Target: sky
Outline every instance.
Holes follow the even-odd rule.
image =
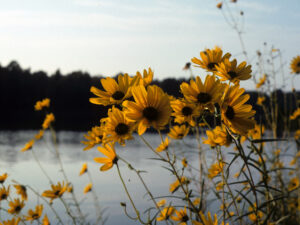
[[[9,0],[0,0],[0,65],[7,65],[10,61],[15,60],[24,68],[29,68],[33,71],[43,70],[52,75],[58,68],[63,74],[78,70],[85,71],[93,75],[113,76],[120,72],[133,74],[151,66],[156,79],[164,79],[170,77],[189,77],[189,73],[181,68],[194,57],[199,57],[199,53],[205,49],[220,46],[225,52],[229,52],[241,62],[246,58],[240,54],[242,50],[237,33],[230,27],[224,18],[221,10],[216,8],[217,0]],[[288,77],[290,60],[300,53],[300,12],[300,0],[238,0],[237,4],[227,1],[233,16],[238,19],[238,24],[243,26],[242,35],[249,58],[247,62],[254,66],[257,49],[263,52],[269,51],[272,47],[281,49],[283,59],[284,71]],[[192,67],[195,75],[206,74],[203,70]],[[245,87],[249,89],[255,88],[253,82],[246,82]],[[228,11],[224,4],[222,11],[228,16]],[[294,82],[300,86],[300,76]],[[244,12],[244,16],[239,16],[240,9]]]

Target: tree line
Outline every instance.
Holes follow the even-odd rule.
[[[94,95],[89,91],[91,86],[101,87],[100,80],[103,76],[91,76],[88,72],[76,71],[67,74],[63,74],[58,70],[53,74],[49,76],[45,71],[31,72],[30,69],[22,69],[16,61],[12,61],[6,66],[0,66],[0,130],[15,130],[40,129],[44,117],[43,113],[34,110],[34,104],[39,100],[46,98],[51,98],[51,104],[50,111],[53,112],[56,118],[55,127],[58,130],[65,130],[84,131],[88,130],[93,126],[99,124],[99,120],[107,115],[107,107],[91,104],[88,99]],[[287,112],[292,112],[295,108],[294,93],[285,93],[280,90],[276,91],[279,114],[279,125],[283,123],[283,118]],[[155,79],[152,83],[159,86],[167,93],[176,97],[182,97],[180,91],[180,83],[189,81],[189,77],[179,79],[169,78],[160,81]],[[265,124],[265,116],[261,107],[255,104],[259,93],[255,91],[249,91],[250,97],[249,104],[253,105],[254,109],[257,112],[255,116],[257,121],[261,121]],[[270,96],[266,96],[266,106],[270,109]],[[283,110],[285,104],[288,106],[288,110]]]

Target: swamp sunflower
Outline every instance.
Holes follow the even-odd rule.
[[[226,53],[223,57],[223,52],[220,47],[216,47],[213,49],[207,49],[204,51],[200,52],[200,55],[201,59],[199,59],[195,57],[191,59],[192,62],[196,64],[196,66],[205,69],[210,72],[214,72],[216,71],[216,67],[215,66],[222,62],[226,58],[230,58],[231,54],[230,53]]]
[[[87,172],[88,170],[87,163],[83,163],[82,167],[80,171],[79,176],[80,176]]]
[[[58,182],[57,185],[52,184],[51,186],[51,190],[47,190],[42,193],[42,196],[45,197],[50,198],[52,200],[60,197],[66,192],[68,185],[63,182],[62,183]]]
[[[114,143],[107,143],[102,147],[98,147],[98,151],[108,157],[106,158],[102,157],[98,157],[94,158],[94,160],[95,162],[105,164],[100,167],[101,172],[102,171],[106,171],[113,167],[113,165],[117,163],[118,159],[114,148]]]
[[[5,174],[0,175],[0,184],[3,184],[7,178],[8,174],[7,176],[7,173],[3,173]]]
[[[250,104],[245,104],[250,97],[248,94],[244,95],[243,94],[245,90],[243,88],[239,88],[239,84],[234,86],[228,86],[223,98],[221,105],[222,122],[232,130],[232,131],[241,135],[246,135],[249,130],[254,128],[255,124],[255,120],[251,119],[254,116],[255,112]]]
[[[252,70],[251,69],[251,65],[246,65],[248,64],[244,61],[238,65],[237,64],[237,60],[235,59],[231,61],[227,58],[225,58],[224,61],[215,66],[216,70],[217,70],[215,74],[221,77],[221,81],[225,81],[229,80],[230,82],[238,84],[240,80],[247,80],[251,78],[251,74]]]
[[[85,194],[91,191],[92,189],[92,183],[87,184],[84,188],[83,193]]]
[[[195,225],[218,225],[219,223],[218,224],[218,219],[216,214],[215,213],[213,218],[212,219],[211,214],[209,211],[207,214],[207,219],[201,210],[199,214],[200,214],[201,220],[203,222],[193,221],[192,220],[192,224]],[[224,221],[220,224],[223,225],[224,225]],[[226,223],[226,225],[229,225],[229,223]]]
[[[48,113],[50,114],[47,114],[42,125],[42,128],[45,130],[49,128],[51,123],[55,121],[55,117],[53,113]]]
[[[24,185],[16,184],[18,185],[14,185],[15,189],[16,189],[16,193],[21,196],[22,201],[23,200],[27,200],[27,190],[25,186]]]
[[[125,145],[125,140],[128,140],[133,139],[132,134],[135,128],[134,123],[128,120],[126,117],[124,112],[115,107],[111,107],[113,108],[108,111],[108,116],[105,120],[105,122],[104,131],[106,136],[105,138],[105,142],[118,142],[122,145]]]
[[[265,73],[262,78],[260,78],[258,83],[256,85],[257,90],[259,88],[263,85],[264,85],[267,79],[267,77]]]
[[[202,81],[199,76],[197,76],[195,81],[193,80],[190,81],[190,84],[183,82],[180,86],[181,91],[183,94],[185,99],[189,102],[208,109],[213,112],[214,110],[214,104],[219,102],[223,94],[224,88],[225,86],[213,75],[207,75],[205,79],[204,84]]]
[[[169,219],[171,215],[173,215],[175,209],[173,208],[175,207],[169,206],[167,207],[166,207],[162,210],[161,211],[159,215],[156,219],[158,221],[168,220]]]
[[[153,79],[153,72],[150,67],[147,72],[146,68],[145,70],[144,68],[143,75],[143,77],[139,71],[136,72],[136,75],[139,79],[139,83],[140,85],[144,85],[145,87],[149,85],[149,83],[150,85]]]
[[[0,188],[0,201],[5,200],[8,198],[10,191],[10,186],[7,187],[9,188],[7,188],[3,186],[4,187]]]
[[[213,164],[212,164],[208,170],[208,178],[212,179],[213,178],[220,174],[222,172],[225,165],[225,163],[221,162],[217,162]]]
[[[291,191],[292,191],[298,188],[300,184],[299,179],[298,177],[295,177],[291,179],[288,185],[288,190]]]
[[[294,114],[290,115],[290,120],[293,120],[298,119],[296,118],[300,116],[300,108],[298,108],[292,113]]]
[[[33,139],[29,141],[25,144],[25,145],[21,150],[21,152],[24,152],[31,149],[33,147],[35,140]]]
[[[179,211],[175,209],[175,214],[177,215],[171,215],[171,219],[175,221],[178,221],[178,225],[187,225],[187,220],[188,222],[189,218],[187,214],[187,210],[185,206],[184,209],[180,209]]]
[[[167,149],[168,149],[169,143],[169,139],[166,137],[164,141],[161,142],[161,143],[156,149],[157,152],[161,152]]]
[[[11,220],[7,220],[2,222],[0,222],[0,225],[18,225],[21,219],[22,218],[12,218]]]
[[[46,107],[49,107],[50,105],[50,99],[48,98],[46,98],[41,101],[37,101],[34,107],[36,111],[39,111]]]
[[[34,211],[31,209],[28,210],[27,216],[25,216],[25,220],[30,221],[38,220],[41,216],[43,211],[43,205],[38,205],[36,206]]]
[[[92,86],[90,90],[94,95],[98,96],[99,97],[94,97],[89,99],[90,102],[94,104],[108,106],[106,105],[120,104],[126,99],[130,97],[131,97],[130,87],[134,83],[132,79],[133,78],[130,78],[128,74],[123,74],[125,75],[119,75],[117,79],[117,83],[115,79],[109,77],[101,79],[101,83],[104,90],[104,91],[101,90],[93,86]],[[134,78],[135,81],[138,78]]]
[[[25,206],[24,201],[20,201],[20,199],[14,199],[13,201],[9,201],[9,207],[10,207],[7,211],[8,213],[13,214],[19,214],[23,207]]]
[[[84,136],[86,140],[81,142],[83,144],[87,146],[83,149],[84,151],[89,150],[95,146],[97,144],[99,144],[103,142],[104,136],[104,125],[102,122],[100,126],[96,126],[92,127],[91,131],[88,131],[88,134],[85,134]]]
[[[176,99],[178,100],[171,101],[171,106],[174,112],[171,115],[175,117],[174,122],[180,124],[181,124],[185,122],[189,123],[189,125],[194,126],[196,125],[195,118],[198,117],[199,117],[200,113],[199,107],[198,107],[194,104],[189,103],[184,100],[182,100]]]
[[[170,119],[171,111],[169,96],[162,91],[162,89],[155,85],[149,85],[146,90],[144,86],[141,85],[132,87],[132,94],[134,98],[134,102],[130,101],[126,101],[122,104],[125,107],[124,112],[126,117],[129,121],[136,122],[137,126],[138,134],[141,135],[151,126],[159,130],[164,128],[168,123]]]
[[[47,215],[45,213],[45,215],[42,221],[42,225],[50,225],[50,222]]]
[[[172,138],[173,139],[181,139],[185,137],[189,132],[189,127],[185,126],[187,125],[182,125],[180,126],[176,125],[170,128],[170,133],[169,131],[168,136]]]
[[[212,130],[206,130],[207,137],[208,138],[204,140],[203,143],[206,144],[210,145],[211,147],[215,147],[218,145],[222,146],[224,145],[227,147],[231,144],[232,140],[230,135],[228,133],[224,127],[216,126],[216,128]]]
[[[291,62],[290,66],[291,70],[292,73],[299,74],[300,72],[300,57],[299,55],[295,57],[294,57]]]

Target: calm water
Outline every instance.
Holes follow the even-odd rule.
[[[138,224],[125,216],[119,202],[126,202],[129,213],[133,215],[129,201],[122,186],[115,167],[108,171],[101,173],[99,169],[101,165],[94,162],[93,157],[102,157],[103,155],[94,148],[88,151],[83,151],[84,145],[79,142],[83,140],[83,133],[77,132],[58,132],[59,149],[65,170],[69,179],[72,183],[74,187],[74,192],[81,203],[82,210],[87,216],[89,222],[93,223],[96,217],[92,193],[83,194],[83,187],[90,182],[86,173],[82,176],[78,176],[80,170],[83,163],[87,162],[93,181],[93,187],[97,194],[101,206],[105,211],[105,215],[108,219],[106,224],[110,225],[119,224]],[[0,132],[0,174],[7,172],[9,176],[5,184],[13,184],[11,180],[15,180],[22,184],[29,185],[40,193],[47,189],[51,188],[48,180],[39,168],[33,157],[31,150],[24,153],[20,152],[26,142],[32,138],[36,133],[36,131],[20,131],[18,132]],[[142,175],[154,196],[159,196],[170,195],[169,191],[169,185],[177,179],[168,171],[162,168],[163,164],[159,161],[149,159],[155,156],[143,143],[136,135],[134,140],[127,142],[126,147],[116,146],[117,153],[131,163],[136,169],[148,171]],[[54,153],[50,133],[46,133],[44,139],[35,143],[33,150],[37,155],[42,165],[48,173],[54,183],[64,180]],[[130,171],[124,163],[120,162],[120,168],[129,190],[139,210],[142,212],[146,209],[153,206],[145,194],[145,190],[141,185],[134,172]],[[192,166],[198,169],[198,158],[195,153],[197,144],[193,137],[187,137],[184,143],[180,141],[172,141],[170,148],[175,150],[178,156],[184,155]],[[28,209],[34,207],[38,202],[45,203],[29,191],[29,202],[21,213],[26,214]],[[208,146],[204,146],[204,151],[206,155],[206,162],[209,166],[215,156],[214,151],[211,151]],[[148,134],[144,137],[156,148],[160,143],[160,137]],[[59,212],[65,220],[66,225],[70,222],[64,217],[65,211],[60,201],[55,200],[53,205]],[[46,206],[45,210],[52,221],[56,224],[53,213]],[[238,162],[234,167],[237,172],[240,168]],[[211,210],[217,212],[218,208],[211,206]],[[64,196],[68,199],[72,195],[68,194]],[[2,218],[6,218],[5,213],[1,213]],[[227,155],[227,161],[231,157]],[[14,192],[14,188],[11,188],[11,192]]]

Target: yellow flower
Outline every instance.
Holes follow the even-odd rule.
[[[52,184],[51,186],[52,190],[47,190],[42,193],[42,196],[45,197],[50,198],[52,200],[60,197],[64,194],[67,189],[67,183],[66,185],[63,181],[62,183],[58,182],[57,185]]]
[[[114,79],[109,77],[101,79],[101,83],[104,90],[104,91],[100,90],[97,88],[93,86],[91,87],[90,91],[98,97],[90,98],[89,101],[94,104],[103,105],[105,106],[115,104],[120,104],[126,99],[130,97],[131,97],[130,86],[132,85],[131,78],[127,75],[129,74],[125,74],[123,75],[119,75],[117,79],[118,79],[118,84]],[[137,79],[136,77],[135,80]]]
[[[300,72],[300,57],[299,55],[295,57],[294,57],[291,62],[290,66],[292,73],[299,74]]]
[[[296,164],[297,160],[297,158],[293,158],[290,163],[289,165],[292,166]]]
[[[187,167],[188,163],[186,159],[187,158],[183,158],[181,162],[182,162],[183,167]]]
[[[222,9],[222,2],[221,2],[216,5],[216,6],[218,9]]]
[[[165,139],[156,149],[157,152],[161,152],[167,149],[169,145],[169,139],[166,137]]]
[[[80,171],[79,176],[80,176],[87,172],[88,170],[87,163],[83,163],[82,167]]]
[[[15,189],[16,189],[16,193],[20,195],[22,200],[27,200],[27,190],[25,186],[23,185],[22,185],[16,184],[18,185],[14,185]]]
[[[42,225],[50,225],[50,222],[47,215],[45,213],[45,215],[42,221]]]
[[[231,138],[229,134],[227,132],[225,128],[219,126],[215,126],[217,127],[213,130],[207,130],[206,132],[208,139],[203,141],[204,144],[208,144],[212,147],[216,147],[218,145],[222,146],[224,145],[228,147],[231,143]]]
[[[257,100],[256,104],[262,106],[264,101],[265,101],[265,97],[258,97]]]
[[[0,225],[18,225],[21,219],[19,218],[12,218],[11,220],[3,221],[3,223],[0,222]]]
[[[87,141],[82,141],[81,143],[85,144],[87,146],[84,149],[84,151],[88,150],[92,148],[97,144],[102,143],[104,136],[104,124],[102,124],[99,126],[92,127],[91,131],[88,131],[88,134],[85,134],[84,136]]]
[[[222,50],[218,47],[213,48],[215,49],[207,49],[204,51],[200,52],[200,56],[202,60],[199,59],[195,57],[191,59],[192,62],[196,64],[197,67],[200,67],[207,70],[208,71],[212,72],[216,71],[216,70],[215,66],[219,63],[223,61],[225,58],[229,58],[231,55],[228,53],[226,53],[223,57],[223,53]]]
[[[277,158],[280,154],[281,150],[279,149],[277,149],[274,153]]]
[[[3,184],[7,178],[8,174],[7,176],[7,173],[3,173],[5,174],[0,175],[0,184]]]
[[[296,140],[300,138],[300,129],[299,129],[294,133],[294,137]]]
[[[44,130],[40,130],[38,134],[35,135],[35,139],[38,140],[42,138],[44,134]]]
[[[205,80],[203,84],[199,76],[196,77],[196,81],[192,80],[191,79],[190,84],[183,82],[180,86],[181,91],[183,94],[185,99],[189,102],[193,104],[196,104],[202,107],[207,108],[211,111],[214,111],[214,104],[219,102],[223,94],[224,88],[224,86],[215,76],[207,75]]]
[[[34,144],[35,140],[33,139],[29,141],[25,144],[25,145],[21,150],[21,152],[24,152],[32,148]]]
[[[227,58],[225,58],[224,61],[215,66],[216,71],[216,75],[220,76],[221,77],[221,81],[225,81],[228,80],[234,83],[238,84],[240,80],[247,80],[251,78],[251,74],[252,70],[251,69],[251,65],[245,65],[247,64],[245,61],[237,65],[237,60],[235,59],[232,61],[231,61]]]
[[[211,217],[211,213],[209,211],[207,214],[207,219],[201,210],[200,213],[199,212],[201,218],[201,222],[202,220],[203,222],[204,223],[196,221],[192,221],[192,224],[195,225],[218,225],[218,219],[216,214],[214,214],[214,218]],[[223,225],[224,225],[224,222],[220,223]],[[229,225],[228,223],[225,225]]]
[[[42,125],[42,128],[45,130],[49,128],[50,124],[54,121],[55,121],[55,118],[53,113],[48,113],[50,114],[47,114],[44,121]]]
[[[177,179],[174,183],[170,184],[169,192],[170,191],[172,193],[174,193],[180,186],[180,184],[188,184],[189,182],[189,180],[185,177],[183,175],[180,179],[180,181]]]
[[[257,124],[255,122],[255,127],[253,129],[249,130],[248,135],[250,137],[253,139],[261,139],[262,135],[263,134],[264,134],[265,127],[263,125]]]
[[[0,188],[0,201],[5,200],[6,200],[9,195],[10,190],[10,186],[7,187],[9,188],[7,188],[3,186],[4,187]]]
[[[7,211],[9,212],[7,213],[14,214],[19,214],[22,209],[24,206],[24,201],[20,201],[19,199],[14,199],[13,201],[9,201],[9,207],[10,207]]]
[[[290,120],[295,120],[299,115],[300,117],[300,108],[296,108],[298,109],[294,111],[292,115],[290,115]]]
[[[247,94],[242,96],[245,90],[243,88],[239,88],[239,84],[228,88],[225,92],[221,106],[222,121],[226,126],[230,127],[233,132],[243,135],[246,135],[249,130],[254,128],[255,122],[251,117],[254,116],[255,112],[252,108],[252,106],[248,104],[244,104],[251,97]]]
[[[105,140],[107,142],[113,141],[114,142],[118,142],[122,145],[125,145],[125,140],[129,140],[133,138],[132,133],[135,128],[133,123],[126,119],[124,112],[119,110],[119,109],[114,107],[108,111],[108,116],[105,120],[105,122],[104,131],[106,135]]]
[[[169,207],[165,207],[163,210],[162,209],[160,214],[159,217],[156,218],[157,221],[168,220],[170,216],[174,213],[174,208],[171,206],[167,206]]]
[[[171,106],[174,112],[173,111],[172,116],[175,116],[175,118],[174,122],[177,123],[181,124],[185,122],[189,123],[191,126],[195,126],[196,125],[195,120],[196,117],[199,117],[200,113],[199,106],[198,108],[195,104],[187,103],[186,101],[177,99],[179,100],[177,100],[171,101]]]
[[[208,177],[211,179],[217,176],[217,175],[223,171],[223,166],[224,168],[225,163],[221,162],[215,162],[217,163],[212,164],[210,168],[208,170]]]
[[[193,202],[194,205],[197,206],[201,203],[200,198],[195,198],[195,200]]]
[[[50,106],[50,99],[48,98],[46,98],[41,101],[37,101],[34,107],[36,111],[39,111],[43,109],[41,108],[48,107]]]
[[[178,225],[187,225],[187,220],[188,222],[189,218],[187,215],[187,210],[185,206],[184,209],[180,209],[179,211],[175,209],[175,212],[176,216],[170,215],[172,216],[170,216],[172,220],[177,221],[179,221]]]
[[[152,82],[153,78],[153,73],[151,69],[151,68],[148,69],[148,73],[146,69],[144,69],[143,73],[143,77],[139,71],[136,72],[136,75],[139,79],[139,84],[142,85],[147,86]]]
[[[25,216],[25,218],[27,221],[32,221],[37,220],[41,217],[43,210],[43,205],[37,205],[35,209],[35,211],[34,211],[31,209],[28,210],[28,214],[29,215]]]
[[[170,128],[170,133],[169,131],[168,136],[172,138],[173,139],[181,139],[185,137],[189,132],[189,127],[188,127],[184,125],[180,125],[182,126],[175,125],[177,126],[174,126]]]
[[[264,85],[267,79],[267,77],[265,73],[262,78],[260,78],[258,83],[256,84],[256,88],[260,88],[263,84]]]
[[[126,101],[122,104],[125,108],[124,111],[125,115],[128,120],[133,122],[137,122],[138,128],[138,134],[141,135],[146,131],[146,129],[152,126],[156,129],[163,129],[164,127],[169,121],[171,113],[170,101],[168,95],[163,92],[162,89],[157,86],[153,85],[148,86],[146,91],[145,87],[140,85],[141,86],[136,86],[132,87],[132,94],[134,98],[135,102],[130,101]]]
[[[221,181],[222,182],[219,182],[216,186],[216,190],[218,191],[222,190],[225,184]]]
[[[85,194],[91,191],[92,189],[92,183],[87,184],[84,188],[83,193]]]
[[[257,215],[256,215],[255,211],[252,206],[249,206],[249,212],[253,212],[252,213],[248,215],[249,219],[254,222],[259,221],[261,220],[264,215],[262,211],[258,210]],[[256,203],[253,204],[256,209]]]
[[[70,193],[74,192],[73,191],[73,185],[70,183],[68,183],[67,186],[67,190],[66,191]]]
[[[103,163],[104,165],[101,166],[100,170],[103,171],[110,170],[108,169],[112,168],[113,164],[116,164],[118,160],[117,156],[115,152],[114,145],[114,143],[107,143],[109,144],[105,144],[104,147],[98,147],[98,151],[99,151],[106,156],[108,157],[106,158],[102,157],[98,157],[94,158],[94,161],[99,163]]]
[[[299,182],[299,178],[297,177],[295,177],[291,179],[288,185],[288,190],[290,191],[294,190],[298,188],[300,184]]]
[[[160,200],[158,203],[157,201],[157,206],[160,207],[164,206],[166,203],[166,199],[164,199]]]

